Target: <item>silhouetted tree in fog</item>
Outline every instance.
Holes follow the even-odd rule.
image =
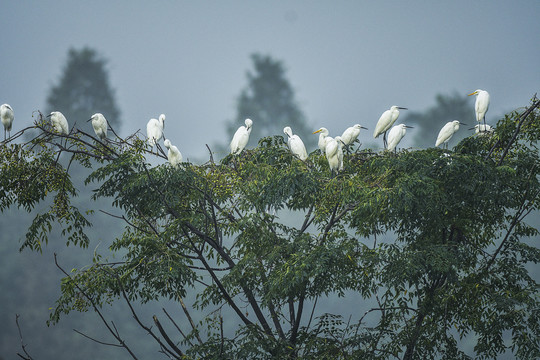
[[[416,125],[414,131],[414,145],[421,147],[434,147],[439,130],[449,121],[458,120],[471,126],[465,126],[454,135],[453,143],[457,143],[461,139],[471,134],[465,129],[476,125],[474,118],[474,103],[470,102],[466,95],[461,95],[456,92],[450,95],[437,94],[435,98],[435,104],[422,112],[418,112],[410,111],[404,114],[403,123],[410,125]]]
[[[295,134],[301,137],[309,151],[314,150],[316,137],[310,136],[312,131],[307,124],[306,118],[296,101],[293,88],[285,76],[286,71],[282,62],[274,59],[270,55],[253,54],[251,58],[253,62],[254,71],[247,71],[248,84],[241,92],[237,101],[237,114],[235,118],[227,123],[227,131],[231,138],[239,126],[244,125],[245,118],[251,118],[254,123],[248,146],[255,146],[259,139],[267,136],[282,135],[284,126],[290,126]]]
[[[53,111],[61,111],[67,118],[70,128],[77,122],[77,127],[86,131],[91,129],[90,123],[86,123],[93,113],[99,112],[103,114],[114,129],[118,132],[120,125],[120,112],[116,104],[114,91],[110,86],[106,65],[107,61],[99,55],[97,51],[87,46],[79,50],[72,48],[68,51],[68,58],[58,82],[51,88],[47,100],[47,114]]]

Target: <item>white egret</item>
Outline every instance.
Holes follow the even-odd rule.
[[[303,142],[299,136],[295,134],[294,136],[292,133],[292,129],[288,126],[283,129],[283,131],[288,137],[287,143],[289,148],[293,155],[299,158],[300,160],[305,161],[308,156],[305,146]]]
[[[405,125],[406,124],[398,124],[400,125],[393,126],[390,130],[388,134],[388,142],[387,149],[390,151],[394,150],[406,133],[406,128],[413,128],[413,127]]]
[[[249,118],[245,120],[245,126],[240,126],[235,133],[232,140],[230,144],[230,150],[231,154],[235,155],[240,153],[248,143],[250,134],[252,129],[253,121]]]
[[[326,145],[326,138],[328,137],[329,133],[327,129],[323,127],[320,128],[320,129],[312,133],[315,134],[319,133],[319,135],[318,146],[321,151],[321,152],[325,153]]]
[[[475,107],[476,119],[479,122],[483,121],[486,125],[485,116],[488,110],[490,101],[490,96],[488,92],[484,90],[478,89],[473,92],[467,95],[469,96],[476,95]]]
[[[344,156],[343,151],[343,147],[344,145],[343,140],[341,136],[336,136],[335,139],[337,141],[338,145],[338,152],[337,154],[339,163],[338,170],[338,171],[342,171],[344,167],[343,162],[343,158]]]
[[[51,117],[51,123],[54,131],[60,134],[68,135],[69,133],[69,126],[67,120],[63,114],[61,112],[57,111],[52,111],[47,117]]]
[[[6,132],[11,132],[13,120],[14,120],[14,114],[13,110],[9,104],[2,104],[0,107],[0,120],[4,127],[4,140],[6,140]]]
[[[383,143],[386,148],[386,133],[393,125],[399,116],[399,109],[406,110],[408,109],[406,108],[393,105],[390,109],[383,112],[378,121],[375,128],[374,132],[373,137],[376,138],[382,134],[383,134]]]
[[[163,136],[166,115],[161,114],[158,119],[153,118],[148,121],[147,126],[147,135],[149,144],[153,147]]]
[[[457,120],[456,120],[449,122],[443,126],[439,133],[436,141],[435,146],[438,146],[444,143],[448,146],[448,142],[451,138],[455,132],[459,131],[459,125],[467,125]]]
[[[96,113],[87,121],[91,121],[92,125],[92,126],[97,137],[99,137],[101,141],[107,138],[107,136],[108,124],[106,118],[100,113]]]
[[[339,163],[338,152],[339,146],[337,140],[331,137],[326,137],[325,140],[325,153],[329,166],[330,169],[332,173],[337,172],[339,168]]]
[[[486,135],[488,135],[494,132],[494,128],[489,125],[485,124],[478,124],[473,127],[474,128],[469,128],[469,130],[475,130],[475,134],[479,136]]]
[[[183,161],[183,159],[182,155],[176,146],[172,145],[169,139],[165,139],[164,142],[164,146],[168,149],[168,153],[167,155],[169,163],[174,167],[177,168],[179,164]]]
[[[338,136],[334,138],[330,137],[325,137],[325,154],[332,174],[336,173],[343,169],[343,156],[342,145],[343,145],[341,137]]]
[[[360,125],[360,124],[356,124],[350,127],[349,127],[345,130],[341,136],[343,144],[347,147],[356,141],[359,135],[361,129],[366,129],[367,131],[367,128]]]

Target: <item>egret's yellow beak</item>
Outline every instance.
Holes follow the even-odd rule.
[[[314,132],[312,133],[314,134],[318,133],[322,131],[322,129],[320,129]]]
[[[476,91],[475,92],[468,94],[468,96],[475,95],[479,92]]]

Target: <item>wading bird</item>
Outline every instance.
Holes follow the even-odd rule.
[[[165,139],[164,142],[164,146],[168,149],[168,153],[167,155],[169,163],[175,168],[177,168],[180,163],[181,163],[183,159],[182,155],[176,146],[172,145],[169,139]]]
[[[413,127],[405,125],[406,124],[400,124],[391,128],[388,135],[388,142],[387,149],[390,151],[394,150],[406,133],[406,128],[413,128]]]
[[[9,104],[2,104],[0,107],[0,120],[4,127],[4,141],[7,138],[6,133],[11,131],[14,118],[14,114],[13,110]]]
[[[469,96],[476,95],[475,107],[476,119],[479,122],[483,121],[486,126],[485,115],[488,110],[490,101],[490,96],[488,92],[484,90],[478,89],[473,92],[467,95]]]
[[[366,129],[367,131],[367,128],[360,125],[361,124],[356,124],[350,127],[349,127],[345,130],[341,136],[343,143],[344,144],[346,149],[348,150],[349,146],[354,143],[357,139],[359,135],[360,131],[360,129]]]
[[[245,126],[240,126],[235,133],[232,140],[230,144],[230,150],[231,154],[235,155],[240,153],[248,143],[250,134],[252,129],[253,121],[249,118],[245,120]]]
[[[376,125],[374,132],[373,137],[376,138],[382,134],[383,134],[383,143],[386,148],[387,145],[386,132],[390,129],[398,118],[400,109],[407,110],[407,108],[393,105],[390,109],[385,111],[380,117]]]
[[[436,147],[444,143],[445,143],[447,148],[448,148],[448,142],[454,134],[456,132],[459,130],[459,125],[467,125],[457,120],[456,120],[449,122],[443,126],[438,135],[435,145]]]
[[[106,139],[107,137],[108,124],[106,118],[100,113],[96,113],[87,121],[91,121],[92,126],[94,131],[95,131],[96,136],[102,140]]]
[[[153,118],[148,121],[147,126],[147,135],[149,143],[152,147],[156,145],[159,140],[163,137],[164,125],[166,116],[163,114],[161,114],[158,119]]]
[[[300,160],[305,161],[308,157],[306,149],[304,143],[298,135],[293,135],[292,129],[288,126],[283,129],[283,131],[288,137],[287,143],[289,148],[293,155],[299,158]]]
[[[68,135],[69,133],[69,126],[67,120],[63,114],[61,112],[57,111],[52,111],[47,117],[51,117],[51,123],[54,131],[60,134]]]
[[[329,166],[331,173],[334,174],[343,169],[343,152],[342,148],[343,144],[340,135],[334,138],[330,137],[326,137],[325,148],[325,153]]]
[[[326,146],[326,142],[327,138],[331,138],[327,135],[329,135],[329,133],[327,129],[323,127],[320,128],[320,129],[312,133],[315,134],[319,133],[319,135],[318,146],[322,153],[325,153]]]

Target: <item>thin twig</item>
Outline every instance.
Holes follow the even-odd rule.
[[[23,359],[28,360],[32,360],[33,358],[28,353],[26,350],[26,344],[24,344],[21,328],[19,323],[19,319],[20,315],[18,314],[16,314],[16,323],[18,330],[19,335],[21,344],[21,347],[26,357],[18,353],[16,354]]]

